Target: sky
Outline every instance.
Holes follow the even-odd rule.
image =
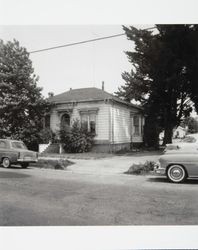
[[[118,37],[67,47],[35,53],[30,53],[30,58],[33,64],[35,74],[39,76],[38,86],[42,88],[42,93],[44,97],[48,97],[48,93],[52,92],[56,95],[72,89],[92,87],[102,88],[102,82],[104,81],[104,90],[113,94],[124,84],[121,74],[125,71],[129,72],[132,67],[126,56],[125,51],[134,51],[134,43],[124,35]],[[25,47],[29,52],[41,49],[67,44],[108,36],[124,33],[121,25],[16,25],[2,25],[0,28],[0,38],[6,41],[15,39],[19,41],[21,46]],[[155,26],[152,24],[146,25],[142,24],[140,25],[133,25],[138,28],[148,28]],[[193,111],[191,116],[197,116],[197,113]]]
[[[75,89],[77,88],[94,87],[101,88],[103,80],[105,86],[105,90],[110,93],[114,93],[124,82],[121,75],[124,71],[131,71],[131,66],[124,51],[130,51],[134,50],[134,45],[132,41],[127,40],[125,34],[124,36],[73,46],[37,53],[30,54],[30,59],[32,60],[35,74],[39,76],[38,86],[43,88],[42,92],[44,96],[47,96],[49,92],[54,92],[54,94],[58,94],[68,90],[71,88]],[[117,34],[124,33],[121,25],[36,25],[19,25],[17,26],[9,25],[0,26],[0,38],[6,41],[15,39],[19,41],[21,46],[26,47],[29,52],[36,50],[76,42],[92,39],[105,36],[109,36]],[[145,28],[152,27],[152,25],[134,25],[139,28]]]

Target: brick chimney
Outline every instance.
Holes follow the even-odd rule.
[[[53,92],[49,92],[48,94],[48,98],[50,98],[54,96],[54,93]]]
[[[104,81],[102,81],[102,89],[104,92]]]

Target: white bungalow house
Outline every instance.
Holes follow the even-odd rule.
[[[185,128],[181,127],[183,126],[177,126],[179,127],[175,127],[173,130],[173,134],[172,139],[181,139],[185,137],[187,133],[187,129],[188,131],[187,127]],[[159,135],[159,139],[162,141],[164,137],[164,131],[162,131]]]
[[[185,137],[187,133],[187,128],[183,128],[182,126],[179,126],[173,130],[173,138],[180,138],[180,139]]]
[[[66,124],[71,126],[73,121],[77,119],[82,123],[86,123],[88,130],[95,134],[95,137],[93,151],[102,152],[108,152],[117,151],[125,148],[129,150],[133,144],[141,144],[143,141],[143,134],[144,118],[142,114],[142,108],[133,104],[124,101],[101,89],[95,88],[82,88],[80,89],[71,89],[68,91],[61,94],[50,97],[48,100],[54,104],[49,117],[48,118],[48,123],[51,129],[55,132],[59,130],[62,125]]]

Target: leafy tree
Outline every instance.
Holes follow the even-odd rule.
[[[146,143],[154,146],[158,146],[158,136],[161,130],[165,129],[164,144],[172,142],[172,136],[173,128],[179,125],[183,116],[187,116],[192,110],[192,103],[190,99],[191,95],[191,85],[187,68],[187,55],[188,51],[186,47],[189,43],[189,37],[191,30],[191,25],[156,25],[156,29],[155,32],[148,30],[139,30],[133,27],[123,27],[124,30],[128,39],[134,42],[135,46],[135,52],[127,51],[126,54],[132,65],[132,69],[131,72],[125,72],[121,75],[125,81],[125,85],[119,88],[117,95],[129,101],[134,99],[140,102],[144,108],[146,117],[145,131]]]
[[[198,76],[198,25],[190,25],[189,28],[188,36],[185,39],[185,46],[183,51],[181,52],[185,54],[186,70],[187,75],[190,85],[190,96],[192,101],[193,101],[195,108],[195,109],[198,113],[198,86],[197,82]]]
[[[39,141],[39,133],[42,128],[42,119],[49,108],[49,105],[42,96],[41,92],[41,88],[37,87],[38,77],[34,73],[31,60],[29,58],[29,54],[26,49],[20,46],[18,41],[14,40],[13,42],[10,41],[5,43],[0,39],[0,137],[9,137],[22,140],[31,148],[35,148],[35,146]]]
[[[187,117],[181,122],[181,126],[186,127],[188,128],[187,132],[190,133],[197,133],[198,131],[198,123],[197,119],[196,119],[193,117]]]
[[[54,132],[49,128],[45,128],[41,130],[38,135],[39,135],[39,143],[48,144],[49,142],[56,143],[58,142],[57,136],[58,137],[55,132]]]

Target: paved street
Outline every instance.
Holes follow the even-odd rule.
[[[107,165],[107,161],[103,160],[86,160],[82,161],[78,160],[76,165],[72,165],[66,171],[34,168],[22,169],[13,168],[9,169],[0,168],[0,226],[22,226],[26,225],[30,226],[45,225],[171,225],[198,224],[198,181],[189,181],[183,184],[170,184],[165,178],[150,176],[134,176],[122,174],[120,165],[119,171],[109,171],[113,168]],[[98,165],[102,165],[102,161],[105,167],[103,172],[96,170]],[[83,174],[83,168],[79,167],[84,165],[88,167]],[[128,162],[126,158],[119,158],[124,163]],[[113,160],[119,162],[118,157]],[[94,171],[90,171],[92,165]]]

